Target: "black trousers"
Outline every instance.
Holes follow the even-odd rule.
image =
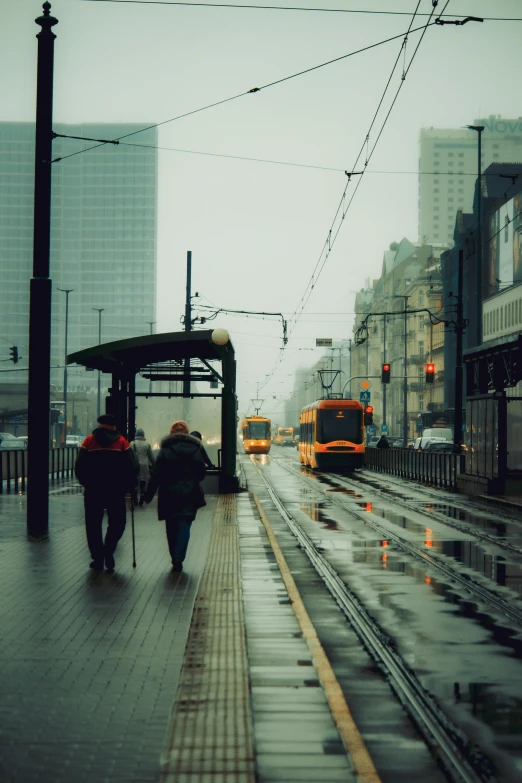
[[[118,542],[122,536],[126,525],[126,510],[125,495],[120,493],[116,494],[101,493],[91,490],[86,490],[84,496],[85,520],[87,540],[92,559],[98,563],[102,563],[105,555],[113,555]],[[108,525],[104,542],[102,526],[105,509],[107,511]]]

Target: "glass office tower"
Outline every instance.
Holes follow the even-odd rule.
[[[58,138],[53,141],[53,161],[52,186],[51,274],[52,282],[52,336],[51,381],[57,393],[63,390],[63,368],[65,349],[65,313],[66,295],[57,289],[74,289],[69,296],[68,354],[99,343],[99,313],[92,308],[103,308],[101,323],[101,341],[106,342],[150,333],[150,322],[156,321],[157,132],[155,128],[129,137],[128,142],[138,146],[110,145],[97,146],[92,142]],[[28,342],[29,284],[32,273],[34,162],[34,123],[3,122],[0,127],[0,350],[1,358],[8,358],[10,345],[19,346],[20,368],[27,366]],[[118,124],[55,125],[54,131],[61,134],[99,139],[115,139],[134,132],[150,123],[140,125]],[[72,367],[69,372],[68,390],[96,388],[97,375]],[[0,380],[0,384],[27,384],[27,372],[9,372]]]

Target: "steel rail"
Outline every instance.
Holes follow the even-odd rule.
[[[323,581],[368,651],[388,675],[391,686],[419,730],[435,758],[453,783],[472,783],[493,781],[490,761],[472,744],[464,733],[450,721],[392,646],[393,642],[387,634],[382,631],[360,602],[350,591],[334,569],[318,551],[310,538],[287,510],[260,468],[255,465],[272,501],[316,569]],[[474,762],[470,761],[469,756],[473,756]]]
[[[349,507],[339,499],[313,482],[313,487],[336,505],[374,529],[383,539],[391,540],[399,547],[418,560],[425,562],[442,573],[447,578],[457,583],[466,590],[473,594],[479,599],[487,603],[519,625],[522,625],[522,611],[513,607],[504,599],[496,595],[490,590],[483,587],[466,575],[460,574],[454,569],[442,562],[438,557],[424,552],[403,539],[397,534],[372,519],[369,512],[361,512]],[[312,480],[287,465],[279,465],[285,470],[301,478],[308,483],[312,484]]]
[[[427,517],[430,519],[436,518],[440,523],[467,535],[471,535],[487,543],[518,555],[522,556],[522,549],[505,541],[500,541],[494,537],[474,527],[468,528],[458,524],[456,520],[446,518],[443,513],[435,509],[432,512],[425,509],[419,509],[412,507],[415,499],[409,499],[400,500],[389,495],[386,490],[377,488],[372,486],[363,480],[364,484],[377,493],[383,498],[392,503],[401,507],[406,507],[413,512]],[[335,476],[335,479],[341,484],[345,484],[351,487],[356,487],[360,490],[360,485],[357,481],[342,477]],[[436,498],[436,496],[426,493],[427,498]],[[440,500],[435,499],[434,502],[440,502]],[[455,508],[460,508],[457,504]],[[451,505],[448,501],[447,505]]]

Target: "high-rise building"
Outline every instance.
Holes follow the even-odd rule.
[[[464,128],[452,129],[423,128],[420,133],[419,182],[419,241],[424,243],[452,245],[456,214],[458,210],[469,213],[473,211],[473,200],[478,168],[478,132]],[[488,119],[475,120],[472,124],[485,126],[482,135],[482,171],[492,163],[513,163],[522,162],[522,118],[512,120],[490,115]]]
[[[153,128],[128,139],[137,146],[104,144],[58,137],[53,141],[51,254],[50,273],[52,280],[52,338],[51,381],[58,391],[63,390],[63,369],[65,350],[65,316],[66,294],[57,289],[73,289],[69,296],[68,354],[97,344],[99,336],[99,314],[94,308],[102,308],[101,342],[105,342],[149,333],[156,316],[157,130]],[[27,367],[28,349],[29,282],[32,275],[33,237],[34,149],[35,128],[33,123],[3,122],[0,126],[0,349],[8,359],[9,346],[18,345],[21,367]],[[56,125],[54,131],[62,135],[100,139],[115,139],[137,131],[147,125],[98,124]],[[96,387],[97,377],[79,368],[70,368],[68,387],[86,390]],[[27,383],[27,372],[9,372],[4,379],[21,384]]]

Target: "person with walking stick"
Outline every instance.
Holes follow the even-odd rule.
[[[102,571],[104,566],[109,573],[114,572],[115,565],[114,554],[118,542],[122,536],[126,525],[126,510],[125,495],[130,492],[132,498],[137,483],[138,467],[128,442],[116,428],[116,418],[109,414],[104,414],[97,418],[98,426],[84,441],[79,451],[75,466],[75,473],[79,482],[84,488],[85,521],[88,546],[92,557],[90,568],[96,571]],[[107,511],[108,523],[107,532],[103,540],[102,526],[105,509]]]
[[[181,572],[189,543],[191,527],[198,509],[206,505],[203,491],[200,484],[206,473],[205,463],[201,451],[201,441],[189,434],[188,425],[182,421],[175,421],[171,427],[169,435],[163,439],[151,476],[145,497],[145,503],[150,503],[158,489],[158,519],[165,520],[168,545],[174,572]]]

